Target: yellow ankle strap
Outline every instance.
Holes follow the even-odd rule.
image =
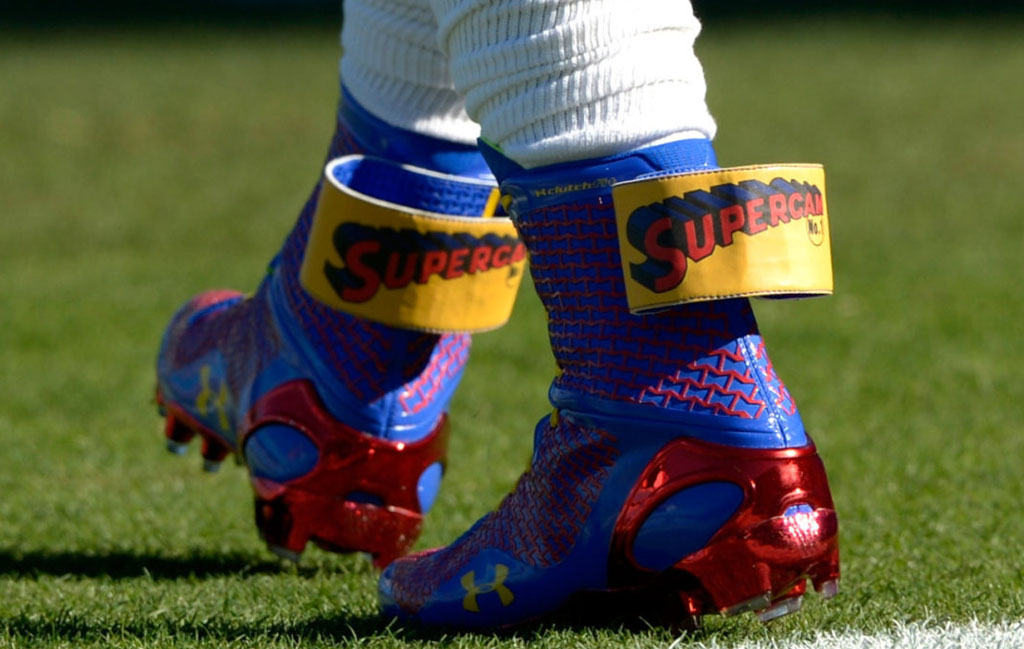
[[[819,165],[792,164],[739,167],[660,176],[620,183],[612,189],[628,304],[634,313],[690,302],[753,296],[814,296],[833,292],[829,228],[825,195],[824,169]]]
[[[330,307],[386,325],[435,332],[471,332],[498,328],[509,319],[525,266],[526,251],[508,217],[487,218],[444,215],[419,211],[364,195],[337,181],[328,165],[301,269],[300,282],[311,296]],[[497,204],[497,188],[486,208],[491,216]]]

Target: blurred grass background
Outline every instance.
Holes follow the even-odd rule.
[[[500,635],[438,635],[392,625],[375,615],[375,574],[359,560],[309,549],[299,570],[279,563],[264,551],[254,532],[248,483],[240,469],[202,475],[195,453],[180,461],[164,452],[151,399],[153,358],[162,326],[184,297],[213,285],[253,289],[315,180],[333,122],[338,48],[334,24],[232,27],[147,24],[131,27],[0,28],[0,646],[409,646],[666,647],[675,637],[662,629],[536,627]],[[1024,393],[1020,387],[1024,314],[1020,180],[1024,175],[1024,44],[1021,19],[793,15],[733,22],[712,15],[698,44],[720,133],[716,144],[722,164],[814,160],[827,165],[837,288],[833,299],[756,305],[776,365],[798,402],[828,466],[842,521],[843,595],[826,606],[811,598],[803,613],[765,629],[750,619],[713,619],[681,644],[805,636],[817,629],[878,631],[904,621],[1015,620],[1024,615],[1024,571],[1020,560]],[[547,410],[545,391],[553,369],[539,303],[527,286],[509,327],[475,338],[473,358],[453,407],[454,436],[449,476],[420,544],[447,543],[501,499],[528,460],[533,422]]]

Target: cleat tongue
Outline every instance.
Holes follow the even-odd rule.
[[[178,442],[167,438],[166,443],[166,449],[171,453],[178,456],[183,456],[186,452],[188,447],[187,443]]]
[[[290,550],[286,548],[268,543],[267,547],[272,553],[285,560],[298,564],[301,557],[301,552]]]
[[[797,596],[782,600],[757,614],[759,620],[763,623],[767,623],[790,614],[798,612],[801,608],[802,604],[802,596]]]

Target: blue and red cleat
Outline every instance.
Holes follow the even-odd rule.
[[[765,621],[799,610],[808,579],[824,598],[838,590],[837,519],[823,466],[790,396],[772,368],[747,299],[726,287],[724,293],[637,313],[627,299],[627,284],[686,274],[695,249],[722,257],[778,235],[819,247],[815,186],[785,179],[743,179],[659,200],[643,198],[635,220],[617,212],[611,186],[634,179],[710,173],[717,168],[710,143],[691,139],[604,159],[526,171],[485,150],[529,254],[534,283],[548,313],[550,340],[560,371],[549,390],[555,413],[537,424],[532,464],[503,502],[449,546],[401,557],[384,570],[379,587],[384,613],[429,625],[462,628],[497,628],[540,619],[590,596],[608,598],[634,610],[639,603],[658,607],[638,613],[685,626],[707,613],[755,612]],[[629,244],[651,253],[645,262],[622,262]],[[771,256],[752,248],[751,263]]]
[[[296,561],[309,540],[331,551],[364,551],[382,566],[409,550],[434,499],[443,472],[447,434],[446,410],[467,359],[470,341],[466,333],[434,333],[382,324],[335,309],[308,294],[299,281],[303,259],[316,244],[311,238],[320,201],[327,191],[350,193],[358,210],[395,209],[445,215],[481,215],[493,197],[493,180],[475,147],[456,145],[396,129],[379,122],[346,96],[329,157],[361,152],[381,157],[351,157],[330,167],[255,294],[248,297],[234,291],[210,291],[193,298],[178,311],[165,332],[158,360],[157,402],[166,418],[167,448],[180,454],[198,434],[206,469],[213,470],[232,452],[247,465],[255,492],[256,524],[270,549]]]

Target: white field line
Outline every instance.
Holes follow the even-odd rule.
[[[810,640],[771,639],[736,645],[720,643],[716,640],[699,644],[688,644],[683,636],[673,644],[672,649],[771,649],[1024,649],[1024,622],[1007,622],[996,624],[971,622],[965,625],[928,623],[919,623],[898,625],[890,631],[872,635],[852,631],[820,633]]]

